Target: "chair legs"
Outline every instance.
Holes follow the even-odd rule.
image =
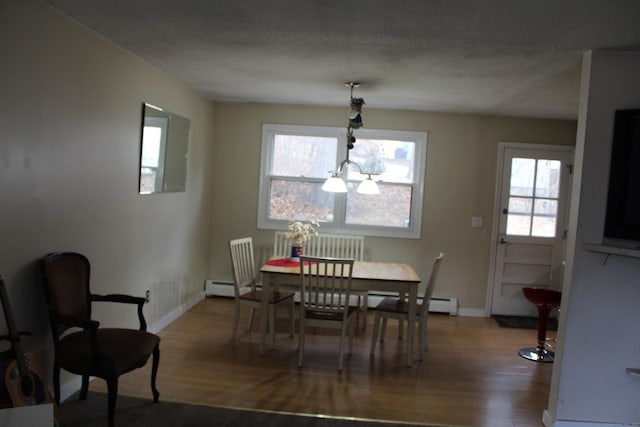
[[[290,319],[290,336],[293,337],[295,328],[295,303],[294,298],[291,298],[289,313]]]
[[[55,361],[54,363],[53,372],[54,394],[54,399],[57,405],[60,405],[60,367]]]
[[[371,345],[370,355],[374,356],[378,340],[378,336],[380,337],[379,341],[384,342],[385,335],[388,317],[380,314],[380,312],[376,312],[374,322]],[[418,325],[418,336],[419,344],[418,348],[421,349],[419,359],[420,360],[424,359],[424,353],[427,349],[427,319],[419,320]],[[398,339],[402,339],[402,333],[404,320],[398,319],[399,323]],[[389,317],[392,318],[396,318],[398,317]]]
[[[232,334],[232,340],[235,340],[237,334],[237,330],[239,321],[240,313],[240,309],[239,304],[236,303],[234,309],[233,317]]]
[[[344,351],[344,342],[347,329],[349,334],[348,340],[348,353],[350,356],[353,352],[353,340],[357,319],[357,315],[354,315],[354,317],[350,319],[346,325],[342,325],[339,340],[339,348],[338,371],[342,371],[343,367]],[[298,367],[303,367],[303,362],[305,339],[305,330],[304,317],[300,322],[298,344],[299,349],[298,362]]]
[[[369,294],[366,293],[358,295],[357,301],[358,313],[358,317],[362,316],[363,320],[362,325],[363,331],[366,331],[367,324],[368,306],[368,295]]]
[[[253,307],[250,307],[250,310],[248,322],[247,331],[249,331],[251,330],[254,318],[255,310]]]
[[[268,326],[270,333],[270,348],[273,349],[275,348],[275,318],[276,306],[272,304],[268,307]]]
[[[343,367],[344,353],[344,343],[345,335],[347,332],[347,327],[348,329],[349,336],[348,338],[349,342],[348,343],[349,346],[347,355],[351,355],[353,352],[353,339],[355,326],[357,323],[357,315],[353,315],[355,316],[347,322],[349,323],[342,326],[339,344],[339,352],[338,371],[342,371]]]
[[[81,400],[86,400],[88,392],[89,382],[89,376],[87,375],[83,375],[81,381],[81,388],[79,396],[80,401]]]
[[[270,332],[271,348],[274,348],[275,340],[275,324],[277,304],[269,304],[267,316],[268,316],[268,327]],[[234,308],[232,324],[232,334],[231,339],[235,340],[239,323],[240,315],[240,305],[236,304]],[[294,305],[294,301],[292,297],[289,308],[290,326],[290,336],[294,335],[295,326]],[[249,307],[250,310],[247,330],[251,330],[254,317],[255,309],[254,307]]]
[[[159,392],[156,386],[156,380],[159,363],[160,354],[159,350],[159,346],[156,346],[153,352],[152,361],[151,384],[151,388],[153,396],[154,402],[158,403],[159,397]]]
[[[380,327],[380,323],[381,317],[377,311],[375,315],[374,322],[373,331],[371,345],[370,354],[372,357],[375,353],[376,346],[377,344],[379,331]],[[384,322],[386,322],[386,319],[384,319]]]
[[[523,348],[518,352],[521,357],[535,362],[550,363],[554,362],[554,352],[546,349],[545,345],[549,314],[552,310],[556,309],[560,306],[561,298],[561,292],[549,289],[541,288],[530,287],[522,289],[526,299],[533,303],[536,307],[538,312],[537,345],[535,348]]]
[[[298,334],[298,367],[302,367],[303,363],[304,348],[305,340],[305,332],[304,317],[301,317],[300,322]],[[304,313],[302,313],[301,316],[304,316]]]
[[[110,378],[106,379],[108,391],[108,427],[114,427],[114,416],[117,398],[118,386],[118,378],[116,377],[114,378]]]
[[[547,350],[545,346],[546,342],[546,335],[549,315],[552,307],[540,306],[538,308],[538,327],[537,338],[538,342],[536,348],[523,348],[517,353],[522,357],[532,361],[546,363],[552,363],[554,360],[554,352]]]

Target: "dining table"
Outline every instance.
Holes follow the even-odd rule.
[[[415,319],[417,307],[417,292],[421,280],[410,264],[397,262],[355,261],[353,265],[352,278],[352,289],[358,290],[390,292],[408,296],[409,306],[408,319]],[[274,257],[266,261],[259,270],[262,275],[263,299],[261,313],[267,313],[269,301],[268,296],[272,290],[281,285],[293,286],[300,285],[300,262],[292,261],[288,258]],[[413,338],[415,334],[415,321],[409,321],[407,337],[407,359],[406,363],[408,367],[412,366],[413,358]],[[260,333],[259,354],[264,356],[268,322],[267,316],[260,316]],[[304,268],[310,268],[306,264]]]

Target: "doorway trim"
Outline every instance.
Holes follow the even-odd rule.
[[[492,218],[491,244],[487,284],[487,289],[484,309],[485,317],[491,317],[494,288],[493,284],[495,279],[495,268],[497,252],[497,245],[495,244],[498,239],[502,185],[502,180],[505,152],[508,148],[527,150],[563,151],[570,152],[575,156],[575,147],[570,145],[543,144],[529,143],[505,142],[499,142],[498,147],[498,158],[496,172]],[[568,215],[570,205],[571,195],[568,193],[566,210]],[[568,191],[570,192],[572,187],[572,183],[568,183]],[[565,223],[569,217],[565,215]]]

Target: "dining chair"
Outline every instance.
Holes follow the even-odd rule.
[[[410,321],[408,315],[409,301],[405,298],[386,297],[378,304],[375,309],[374,327],[371,344],[371,355],[374,355],[379,331],[380,333],[380,342],[384,341],[387,319],[398,319],[401,325],[403,321]],[[423,296],[422,303],[416,307],[416,317],[412,321],[418,321],[418,332],[420,355],[418,360],[423,360],[423,352],[427,350],[427,321],[429,304],[444,254],[440,253],[434,260],[429,278]],[[409,336],[408,339],[413,340],[414,336]],[[381,331],[379,325],[382,319]],[[399,333],[399,340],[403,336]]]
[[[248,330],[251,330],[255,309],[261,309],[263,295],[262,291],[257,289],[258,282],[256,276],[252,239],[251,236],[232,240],[229,243],[231,257],[234,288],[234,298],[235,304],[234,308],[232,332],[232,341],[236,338],[240,314],[240,307],[244,305],[250,307]],[[289,305],[290,335],[293,336],[295,319],[294,312],[294,292],[283,292],[275,290],[271,292],[268,298],[268,313],[260,313],[261,316],[267,315],[271,336],[271,348],[275,346],[275,330],[276,306],[285,303]]]
[[[354,260],[341,258],[313,257],[304,255],[300,257],[301,306],[299,333],[299,355],[298,366],[302,368],[304,351],[306,327],[318,327],[336,329],[340,329],[338,370],[341,371],[343,366],[344,344],[345,336],[349,328],[349,354],[352,354],[354,326],[356,318],[357,308],[349,304],[351,293],[352,272]]]
[[[326,234],[320,233],[319,235],[310,240],[304,249],[303,253],[308,256],[343,258],[353,259],[357,261],[364,261],[364,236],[346,235]],[[291,241],[287,237],[287,233],[283,231],[276,231],[274,235],[274,241],[273,252],[274,256],[289,256],[291,248]],[[357,298],[357,304],[363,319],[363,329],[366,330],[368,309],[368,291],[364,290],[353,290],[350,294]]]
[[[60,368],[82,377],[79,399],[86,400],[90,376],[106,380],[108,393],[108,425],[113,427],[118,387],[118,380],[121,375],[144,366],[150,357],[153,357],[151,372],[151,388],[154,402],[158,401],[159,393],[156,387],[156,379],[159,362],[159,337],[146,331],[146,323],[142,309],[146,301],[144,297],[137,297],[119,294],[99,295],[90,292],[90,265],[86,256],[77,253],[65,252],[48,254],[44,258],[44,287],[54,345],[54,357],[53,376],[55,401],[60,404]],[[115,328],[101,328],[99,322],[91,319],[92,307],[93,302],[108,302],[123,303],[137,306],[139,329]]]

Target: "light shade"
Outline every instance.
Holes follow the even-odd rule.
[[[334,173],[331,177],[326,180],[322,187],[322,190],[329,192],[347,193],[347,188],[345,183],[338,175]]]
[[[372,178],[370,174],[367,179],[363,180],[359,185],[357,189],[357,193],[363,194],[376,195],[380,193],[379,187],[376,183]]]

